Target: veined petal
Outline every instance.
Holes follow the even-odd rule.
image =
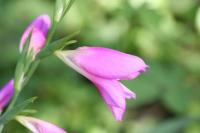
[[[95,78],[95,80],[93,76],[92,82],[93,82],[97,87],[106,103],[108,105],[112,112],[114,116],[117,121],[121,121],[123,117],[123,115],[126,109],[126,94],[123,87],[119,81],[115,80],[111,80]]]
[[[137,77],[142,73],[140,72],[134,72],[136,73],[131,73],[131,74],[121,78],[123,80],[129,80],[133,79]]]
[[[49,29],[51,25],[51,20],[49,16],[47,15],[42,15],[38,17],[26,28],[26,29],[23,34],[20,42],[20,51],[22,51],[24,45],[29,36],[29,35],[32,31],[32,36],[30,42],[30,48],[34,48],[33,49],[37,54],[40,50],[40,49],[44,47],[46,39],[47,34]]]
[[[125,108],[126,105],[125,100],[125,95],[122,87],[119,82],[115,80],[111,80],[96,78],[93,77],[92,82],[96,85],[102,96],[108,105],[115,106],[121,108]]]
[[[125,86],[121,83],[120,83],[122,87],[126,98],[129,99],[136,99],[136,94],[130,90]]]
[[[63,130],[64,129],[58,127],[55,125],[50,123],[36,118],[24,116],[17,116],[16,118],[19,122],[30,130],[34,133],[67,133],[67,132]]]
[[[93,82],[100,92],[107,105],[108,105],[116,119],[117,120],[119,121],[122,120],[126,107],[126,98],[130,99],[136,97],[135,93],[134,93],[127,88],[116,79],[107,79],[99,77],[88,72],[81,67],[76,64],[71,57],[71,55],[75,54],[73,52],[75,51],[57,51],[56,54],[60,59],[78,72]]]
[[[37,53],[43,48],[46,41],[46,35],[40,30],[36,28],[33,28],[32,30],[32,34],[30,42],[30,48],[33,48],[36,53]]]
[[[14,80],[10,80],[0,91],[0,113],[3,109],[9,102],[11,100],[14,93]]]
[[[145,71],[145,70],[148,66],[146,65],[142,59],[136,56],[120,52],[120,51],[113,50],[108,48],[96,47],[82,47],[75,50],[74,54],[68,56],[80,67],[84,69],[86,71],[91,74],[102,78],[113,79],[118,79],[122,80],[125,79],[129,79],[137,77],[140,73],[140,72]]]
[[[112,106],[110,107],[112,112],[114,116],[117,121],[122,121],[124,115],[125,109],[119,108],[115,106]]]

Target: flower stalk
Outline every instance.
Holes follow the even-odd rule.
[[[69,0],[68,2],[64,2],[59,0],[57,0],[57,3],[60,2],[60,8],[62,7],[62,9],[57,9],[54,12],[53,23],[51,27],[51,20],[48,15],[42,15],[36,18],[27,28],[23,34],[20,43],[20,51],[21,55],[18,61],[15,71],[14,84],[13,86],[15,91],[11,101],[6,109],[3,113],[4,114],[8,113],[11,110],[15,108],[15,104],[21,91],[28,82],[32,76],[39,64],[41,59],[40,52],[48,53],[45,57],[50,55],[54,53],[56,50],[60,49],[69,44],[77,42],[74,40],[69,40],[76,34],[72,34],[71,36],[64,38],[59,41],[55,41],[54,43],[51,43],[53,37],[60,22],[63,18],[71,6],[74,0]],[[0,125],[0,133],[1,133],[4,127],[4,126],[1,122]],[[53,45],[48,45],[51,44]]]

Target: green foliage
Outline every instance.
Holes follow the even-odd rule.
[[[175,133],[183,131],[183,130],[185,127],[186,126],[191,123],[197,122],[198,120],[198,123],[200,119],[196,120],[197,119],[187,118],[174,118],[176,119],[167,120],[156,125],[153,129],[148,132],[149,133]]]
[[[69,132],[94,133],[147,133],[147,131],[151,131],[155,133],[166,132],[180,132],[193,133],[199,131],[199,122],[195,121],[192,122],[186,118],[194,117],[200,118],[200,67],[199,60],[200,56],[199,15],[199,11],[198,0],[95,0],[77,0],[59,26],[55,36],[54,41],[75,31],[82,31],[73,39],[78,40],[79,44],[66,46],[71,50],[79,46],[102,46],[112,48],[142,57],[150,67],[148,71],[132,81],[122,81],[137,94],[137,100],[127,100],[128,104],[124,121],[120,123],[116,122],[97,90],[89,81],[65,65],[54,57],[46,58],[42,61],[40,65],[29,84],[24,90],[24,97],[20,97],[22,100],[28,97],[37,95],[40,99],[30,107],[39,111],[33,115],[39,118],[48,120],[64,128]],[[22,33],[25,28],[32,19],[41,14],[47,13],[50,15],[53,13],[54,1],[48,0],[44,1],[38,0],[19,0],[11,1],[7,0],[0,3],[0,24],[1,28],[0,35],[0,84],[1,86],[12,77],[19,54],[18,49],[18,43]],[[17,130],[16,132],[23,132],[23,127],[17,127],[16,122],[5,127],[5,133],[8,133]],[[55,49],[52,44],[51,50]],[[60,45],[58,49],[64,47]]]
[[[35,101],[36,97],[33,97],[29,99],[24,101],[24,102],[21,103],[15,106],[11,109],[5,113],[0,117],[0,125],[6,124],[8,122],[13,119],[14,119],[14,117],[18,114],[26,107],[31,103],[33,103]]]

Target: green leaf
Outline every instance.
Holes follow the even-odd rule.
[[[170,119],[160,123],[156,125],[153,129],[148,132],[149,133],[175,133],[179,132],[189,124],[191,124],[191,123],[199,121],[199,119],[197,118],[176,118],[174,119]]]
[[[196,21],[195,19],[196,27],[196,28],[200,34],[200,8],[198,8],[196,15]]]
[[[54,21],[59,22],[61,19],[63,15],[63,9],[64,11],[63,2],[62,0],[56,0],[55,8],[54,15]]]
[[[56,0],[55,8],[54,15],[54,21],[58,23],[59,22],[60,22],[67,12],[68,12],[75,0]]]
[[[19,62],[17,64],[15,73],[15,77],[14,88],[18,90],[20,89],[24,78],[24,66],[23,61],[22,63],[19,59]]]
[[[22,57],[20,58],[25,57],[28,52],[29,47],[32,34],[32,31],[31,31],[24,45],[23,46],[21,53]]]
[[[21,52],[21,55],[18,62],[17,63],[15,71],[15,89],[21,89],[21,86],[24,79],[25,69],[28,67],[26,62],[27,62],[28,58],[27,60],[27,56],[29,56],[29,52],[27,51],[29,51],[29,47],[32,34],[33,33],[30,33],[27,40],[26,39],[26,43],[25,43]],[[31,62],[31,60],[28,61],[29,62]]]
[[[0,125],[1,125],[5,124],[11,120],[19,113],[27,106],[31,103],[33,103],[36,99],[38,97],[33,97],[29,99],[28,99],[21,103],[15,106],[11,109],[5,113],[0,117]]]
[[[33,109],[26,109],[22,110],[19,114],[20,115],[27,115],[37,113],[37,110]]]
[[[29,70],[26,74],[25,77],[26,75],[24,82],[23,81],[23,85],[22,88],[25,84],[26,86],[26,84],[30,79],[35,71],[40,62],[40,60],[38,59],[36,60],[30,65]]]
[[[65,0],[65,5],[63,6],[65,6],[63,14],[63,18],[65,14],[66,14],[73,4],[75,0]]]
[[[70,44],[76,43],[78,41],[74,40],[71,40],[72,38],[79,34],[79,30],[78,32],[75,32],[66,37],[63,38],[55,41],[50,44],[39,53],[37,57],[38,58],[40,59],[50,55],[54,53],[56,51],[62,49],[66,46]]]
[[[163,95],[162,99],[165,106],[173,112],[179,114],[185,114],[187,112],[190,105],[194,100],[196,96],[195,95],[195,90],[191,88],[183,88],[179,87],[181,88],[174,88],[176,89],[172,88],[167,90]]]

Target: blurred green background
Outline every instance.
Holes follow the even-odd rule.
[[[108,47],[139,56],[143,58],[150,67],[148,71],[135,80],[123,82],[138,95],[136,100],[127,100],[128,105],[124,120],[117,123],[96,89],[88,80],[64,64],[57,57],[52,56],[43,60],[29,83],[23,91],[20,100],[23,100],[32,96],[39,96],[38,100],[29,108],[34,108],[38,111],[34,116],[54,123],[65,129],[70,133],[200,133],[200,127],[199,119],[200,115],[200,1],[196,0],[77,0],[72,8],[59,26],[56,35],[54,39],[58,39],[75,31],[80,30],[81,32],[77,38],[78,44],[71,46],[71,49],[86,45],[91,46],[99,46]],[[9,79],[13,77],[15,66],[19,56],[18,44],[23,31],[26,27],[36,16],[46,13],[52,16],[53,12],[54,0],[0,0],[0,86],[3,86]],[[29,131],[13,120],[6,127],[4,133],[20,133]]]

